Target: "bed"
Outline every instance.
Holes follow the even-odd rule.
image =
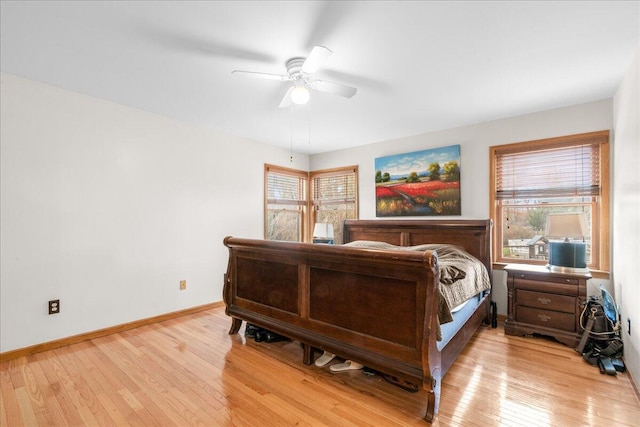
[[[230,334],[239,333],[243,320],[301,342],[303,347],[303,363],[311,365],[316,350],[328,351],[409,383],[418,385],[428,391],[425,420],[431,422],[437,412],[440,395],[440,381],[481,323],[491,323],[490,286],[474,295],[458,310],[443,303],[441,288],[451,275],[444,267],[444,257],[440,262],[436,244],[459,248],[478,260],[487,276],[491,281],[491,220],[347,220],[343,228],[343,245],[297,243],[226,237],[223,244],[229,248],[229,258],[223,293],[227,313],[232,319]],[[443,320],[443,305],[453,317],[452,321]]]

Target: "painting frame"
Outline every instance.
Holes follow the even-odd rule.
[[[375,158],[375,183],[376,217],[438,216],[461,216],[461,198],[460,179],[461,165],[460,144]]]

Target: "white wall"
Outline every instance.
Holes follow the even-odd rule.
[[[640,78],[639,53],[630,67],[614,98],[614,126],[615,130],[613,148],[613,192],[615,196],[613,202],[612,230],[613,250],[613,280],[617,302],[620,306],[623,325],[623,336],[625,361],[636,382],[640,381],[640,199]],[[628,332],[627,318],[632,322],[631,333]]]
[[[612,100],[608,99],[590,103],[499,120],[463,127],[390,140],[364,146],[311,156],[310,161],[311,170],[315,170],[355,164],[359,165],[359,210],[360,218],[375,218],[375,179],[374,160],[378,157],[458,144],[461,145],[461,192],[462,216],[457,218],[480,219],[489,218],[489,146],[609,129],[612,129]],[[507,308],[506,275],[501,271],[495,271],[494,276],[494,299],[497,303],[499,314],[506,314]],[[589,293],[595,293],[601,283],[608,285],[608,281],[594,280],[589,281]]]
[[[0,141],[1,145],[0,280],[0,351],[3,352],[220,300],[228,252],[221,242],[226,235],[263,238],[263,163],[268,163],[308,170],[308,157],[297,153],[290,164],[288,151],[234,137],[134,109],[8,75],[1,74]],[[51,316],[47,314],[47,300],[61,299],[61,313]],[[187,279],[187,290],[179,291],[179,280]]]

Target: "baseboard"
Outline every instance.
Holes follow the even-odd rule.
[[[638,383],[634,377],[631,371],[627,368],[626,372],[629,377],[632,387],[638,400],[639,402],[640,400],[640,390],[638,387]],[[623,359],[624,361],[624,356]]]
[[[223,306],[224,302],[220,301],[177,311],[168,313],[106,328],[56,340],[18,349],[0,353],[0,363],[18,358],[70,345],[120,332],[139,327],[168,320],[179,317]]]

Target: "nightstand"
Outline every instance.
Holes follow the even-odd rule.
[[[507,279],[508,299],[508,315],[505,321],[505,335],[524,335],[539,334],[553,337],[558,341],[572,347],[576,347],[580,340],[582,333],[580,326],[580,315],[586,300],[586,283],[592,276],[588,273],[571,273],[550,271],[547,267],[534,265],[521,265],[511,264],[504,267],[508,275]]]

